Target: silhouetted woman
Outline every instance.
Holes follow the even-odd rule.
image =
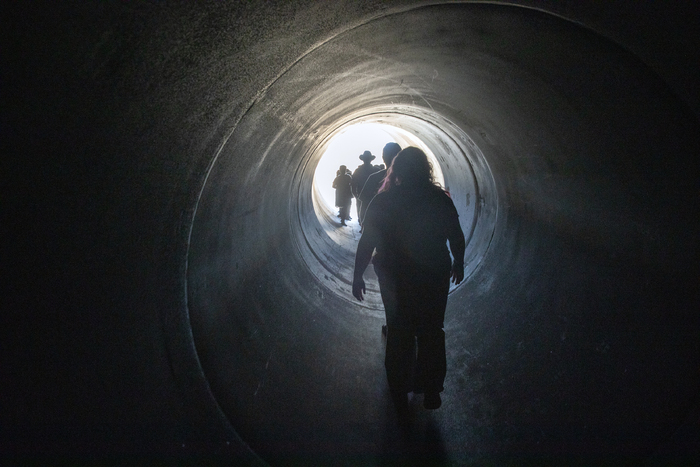
[[[407,393],[412,391],[416,393],[424,392],[424,408],[435,409],[441,406],[440,396],[446,372],[445,335],[442,328],[451,278],[457,285],[464,278],[464,263],[465,241],[454,204],[448,194],[434,182],[432,167],[423,151],[415,147],[408,147],[400,152],[393,161],[380,191],[371,202],[366,213],[363,232],[357,248],[353,285],[353,296],[362,301],[365,290],[363,274],[371,259],[379,280],[380,290],[387,317],[387,336],[385,364],[389,388],[399,413],[404,416],[408,409]]]
[[[332,187],[336,190],[335,195],[335,203],[339,210],[339,216],[341,219],[341,226],[347,226],[346,221],[350,218],[349,214],[353,195],[351,187],[352,179],[345,165],[341,165],[337,172],[337,176],[332,183]]]

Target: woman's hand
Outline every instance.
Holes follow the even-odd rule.
[[[363,293],[366,293],[365,284],[364,280],[361,278],[354,278],[352,286],[352,292],[354,297],[360,301],[363,301]]]
[[[464,265],[457,265],[453,262],[451,273],[451,279],[454,284],[458,284],[461,283],[464,278]]]

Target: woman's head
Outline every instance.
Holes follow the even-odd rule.
[[[423,151],[416,147],[408,147],[399,152],[393,160],[391,166],[388,170],[383,185],[379,191],[385,191],[394,186],[401,185],[408,186],[435,185],[432,165]]]

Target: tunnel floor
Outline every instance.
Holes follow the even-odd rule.
[[[270,319],[242,332],[235,316],[220,318],[210,340],[240,338],[256,351],[244,361],[227,354],[202,353],[202,364],[211,373],[212,390],[243,440],[269,465],[407,465],[498,465],[546,464],[589,465],[604,462],[640,463],[674,430],[690,408],[679,406],[665,395],[677,391],[691,397],[692,387],[676,387],[673,378],[686,373],[685,365],[694,358],[683,343],[694,340],[698,316],[664,314],[670,296],[677,297],[673,306],[684,307],[684,296],[678,286],[641,270],[632,258],[622,261],[553,235],[545,229],[538,236],[548,247],[538,252],[535,269],[545,276],[562,276],[560,268],[577,264],[553,289],[534,289],[528,294],[503,294],[497,307],[477,291],[489,286],[483,279],[469,282],[462,291],[470,300],[449,300],[445,323],[448,369],[442,407],[434,412],[423,409],[420,394],[412,400],[413,422],[408,430],[399,426],[390,401],[384,370],[384,342],[381,332],[382,318],[367,313],[346,314],[347,304],[324,298],[333,326],[319,324],[324,320],[308,315],[308,298],[283,295],[286,285],[267,275],[263,267],[251,280],[269,292],[258,296],[253,289],[246,298],[264,310],[281,309],[270,305],[283,299],[285,306]],[[515,290],[521,286],[519,276],[513,275],[503,290]],[[254,336],[267,335],[269,344],[261,349]],[[548,297],[540,306],[532,307],[532,295]],[[661,337],[678,345],[661,347],[656,344]],[[358,232],[353,223],[338,232]]]

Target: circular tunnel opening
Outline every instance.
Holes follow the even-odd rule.
[[[410,146],[420,147],[427,155],[433,167],[436,182],[444,187],[444,180],[441,169],[434,155],[420,139],[396,127],[380,123],[361,121],[349,123],[336,130],[329,138],[324,152],[319,160],[314,174],[313,193],[314,208],[320,220],[327,217],[329,212],[335,211],[335,197],[334,190],[328,181],[333,179],[336,175],[340,166],[345,165],[350,172],[354,172],[355,167],[360,165],[359,155],[366,151],[370,151],[375,158],[370,163],[379,169],[386,169],[382,156],[382,151],[385,144],[389,142],[397,142],[403,148]],[[352,202],[357,209],[358,202],[356,198]],[[357,215],[350,221],[358,222]]]
[[[425,448],[462,461],[478,451],[486,456],[578,449],[584,443],[593,454],[605,452],[647,453],[681,417],[697,387],[697,299],[687,292],[696,281],[697,217],[688,201],[697,195],[698,124],[658,78],[629,53],[577,25],[537,11],[503,6],[450,4],[417,8],[369,20],[315,47],[263,89],[224,142],[204,186],[194,218],[188,253],[187,285],[189,317],[199,359],[217,402],[242,438],[272,463],[294,454],[337,460],[345,455],[361,457],[357,446],[381,453],[391,431],[380,327],[384,318],[378,292],[360,305],[350,294],[354,249],[341,247],[332,211],[326,212],[314,185],[315,172],[334,135],[353,124],[386,124],[397,140],[404,132],[415,137],[434,154],[459,213],[468,246],[465,260],[468,280],[451,293],[445,323],[449,364],[442,409],[431,415],[420,413],[418,425],[440,437]]]
[[[351,289],[355,250],[361,233],[356,218],[357,211],[353,210],[356,219],[346,227],[341,227],[336,215],[333,190],[329,188],[340,164],[344,164],[352,171],[361,152],[369,148],[381,160],[381,150],[386,142],[395,141],[402,147],[415,146],[424,150],[433,166],[436,181],[449,192],[460,215],[460,220],[467,242],[465,273],[467,278],[478,266],[488,247],[494,227],[497,202],[493,180],[483,155],[466,133],[436,113],[409,107],[398,109],[394,107],[390,109],[364,109],[360,115],[341,118],[325,138],[310,150],[308,167],[313,173],[304,170],[299,180],[298,202],[299,222],[293,224],[293,228],[304,239],[298,242],[299,251],[313,275],[333,293],[353,303],[353,309],[383,317],[383,308],[376,278],[370,265],[367,281],[368,292],[366,300],[360,304],[352,296]],[[305,190],[309,177],[313,180],[310,193]],[[486,192],[489,206],[484,206]],[[460,286],[452,284],[451,291]]]

